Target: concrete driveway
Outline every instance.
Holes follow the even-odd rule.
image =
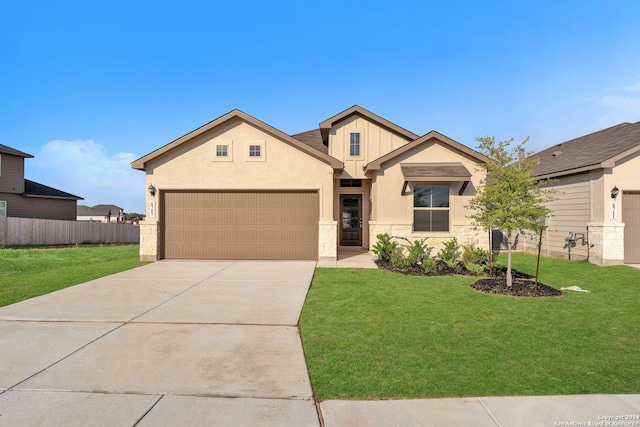
[[[161,261],[12,305],[0,309],[0,425],[20,426],[25,425],[163,426],[186,425],[278,425],[318,426],[319,422],[296,325],[313,275],[315,262],[285,262]]]

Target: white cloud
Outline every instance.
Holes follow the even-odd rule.
[[[86,199],[78,203],[92,206],[98,204],[114,204],[120,206],[127,212],[143,212],[144,208],[145,177],[143,172],[131,169],[130,163],[138,157],[131,153],[121,152],[113,154],[109,154],[106,147],[91,140],[78,140],[72,141],[54,140],[45,144],[27,166],[25,177],[41,183],[79,196]],[[29,164],[35,168],[29,169]]]

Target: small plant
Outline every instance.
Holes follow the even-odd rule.
[[[484,266],[488,263],[489,257],[489,253],[488,251],[478,247],[473,242],[466,245],[462,245],[463,250],[462,255],[462,261],[466,268],[468,264],[476,264]]]
[[[437,264],[435,259],[431,258],[424,258],[422,262],[422,266],[425,272],[433,272],[436,268]]]
[[[459,245],[456,238],[454,237],[448,241],[443,243],[444,247],[438,252],[437,257],[445,262],[449,266],[458,263],[460,256]]]
[[[408,252],[407,258],[411,261],[412,265],[421,265],[426,258],[428,258],[433,248],[425,244],[427,238],[425,238],[418,240],[417,239],[412,242],[408,239],[404,237],[395,237],[399,239],[406,241],[408,244],[406,248]]]
[[[465,264],[465,268],[472,274],[476,276],[483,274],[485,270],[484,266],[479,264],[469,263],[470,264]]]
[[[387,233],[383,234],[378,234],[377,236],[378,242],[372,247],[372,251],[377,255],[380,260],[385,261],[391,261],[392,254],[396,250],[398,243],[391,240],[394,238]]]
[[[391,255],[391,264],[395,267],[402,270],[407,270],[411,268],[414,264],[413,260],[403,254],[403,248],[395,247]]]

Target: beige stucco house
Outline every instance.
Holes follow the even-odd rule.
[[[428,244],[436,247],[455,236],[463,243],[474,241],[486,246],[486,233],[472,229],[465,207],[483,177],[477,165],[489,160],[479,153],[435,131],[419,136],[363,108],[356,105],[320,123],[319,128],[298,134],[289,135],[239,110],[234,110],[181,137],[133,162],[132,167],[146,172],[146,220],[141,223],[141,258],[146,261],[168,258],[223,259],[335,259],[341,246],[369,248],[376,242],[376,235],[384,232],[413,239],[428,237]]]
[[[633,264],[640,263],[640,122],[632,124],[625,123],[556,145],[533,155],[540,160],[534,174],[541,179],[551,178],[554,182],[547,186],[557,190],[554,201],[549,204],[553,214],[548,220],[548,229],[543,233],[542,252],[548,255],[567,257],[571,249],[571,259],[586,259],[598,265]],[[534,251],[539,237],[526,235],[522,243],[526,251]]]

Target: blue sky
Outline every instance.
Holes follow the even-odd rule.
[[[0,143],[36,156],[26,161],[26,178],[84,197],[82,204],[117,204],[129,212],[144,211],[144,173],[130,169],[130,162],[236,107],[289,134],[316,128],[320,122],[356,103],[419,135],[434,129],[474,149],[476,136],[494,135],[499,139],[531,137],[527,149],[534,151],[619,123],[640,121],[640,1],[406,1],[386,2],[371,1],[177,2],[116,2],[3,0],[0,4]]]

